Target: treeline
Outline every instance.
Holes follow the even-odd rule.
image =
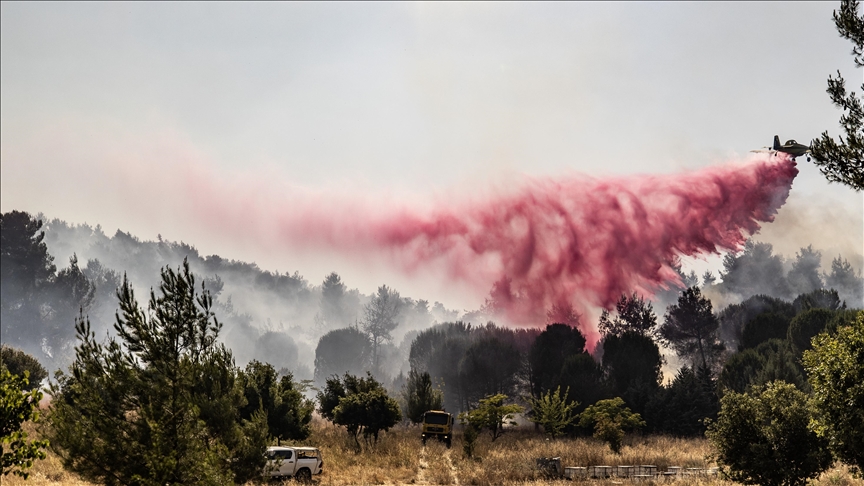
[[[702,435],[707,428],[732,465],[740,421],[750,416],[734,413],[736,406],[757,416],[765,406],[768,420],[807,439],[803,446],[788,450],[815,460],[807,475],[828,467],[827,441],[806,430],[806,394],[785,383],[816,340],[822,353],[834,351],[827,336],[852,332],[849,350],[860,355],[862,316],[846,309],[833,290],[820,290],[798,296],[792,303],[771,299],[778,308],[758,313],[744,325],[747,346],[728,359],[719,335],[720,319],[696,286],[685,289],[659,322],[651,303],[636,295],[621,296],[614,311],[602,314],[599,327],[603,337],[593,355],[587,353],[585,339],[578,327],[552,323],[540,331],[449,323],[423,330],[412,342],[410,375],[397,394],[385,387],[370,374],[330,376],[317,398],[319,412],[334,423],[345,427],[360,449],[359,436],[371,443],[405,416],[417,421],[418,411],[451,404],[467,426],[463,446],[470,457],[477,430],[488,430],[494,442],[514,414],[524,412],[550,435],[591,433],[619,451],[624,427],[677,435]],[[127,278],[122,281],[117,293],[119,308],[112,338],[98,341],[83,313],[74,320],[77,342],[71,367],[55,375],[46,435],[66,467],[89,479],[109,484],[242,483],[261,474],[266,444],[283,440],[301,440],[309,436],[313,402],[302,395],[307,385],[296,382],[291,374],[281,376],[272,365],[252,360],[244,369],[236,366],[231,350],[218,340],[221,329],[211,293],[197,282],[186,261],[177,270],[162,268],[159,289],[151,293],[145,311]],[[5,347],[0,351],[4,408],[8,402],[32,412],[41,396],[26,380],[45,371],[31,359]],[[365,330],[354,329],[370,347],[387,332],[393,294],[384,286],[366,308]],[[784,339],[773,337],[749,338],[752,323],[779,310],[793,311]],[[855,423],[843,398],[848,386],[844,383],[840,389],[816,397],[839,411],[829,424]],[[671,383],[662,385],[660,345],[673,349],[686,364]],[[822,375],[809,377],[800,386],[836,387],[833,369],[821,369],[821,359],[810,355],[807,369]],[[18,420],[14,453],[37,460],[46,442],[27,442]],[[845,358],[849,365],[839,370],[857,377],[862,372],[860,360]],[[749,394],[740,396],[725,381],[731,375]],[[774,400],[794,408],[771,413]],[[856,451],[854,437],[842,436],[850,451]],[[746,356],[746,366],[734,367],[735,356]],[[859,456],[852,452],[847,460],[856,465]],[[756,419],[751,429],[766,426]],[[418,408],[420,395],[429,399]]]
[[[211,295],[224,327],[220,339],[231,347],[237,360],[243,364],[254,359],[265,361],[305,379],[313,378],[315,346],[321,336],[332,330],[359,325],[364,318],[364,308],[373,298],[349,288],[334,271],[318,285],[313,285],[298,273],[283,273],[263,270],[255,264],[225,259],[216,255],[202,256],[194,246],[182,242],[144,241],[120,230],[108,237],[100,226],[72,225],[57,219],[50,220],[19,211],[11,211],[0,216],[0,257],[2,261],[0,312],[2,316],[2,341],[33,354],[54,370],[71,363],[75,332],[72,323],[81,309],[89,317],[94,332],[100,335],[112,333],[117,305],[116,291],[125,277],[140,290],[159,286],[158,275],[163,267],[175,267],[187,260],[193,272],[200,276]],[[399,330],[390,336],[396,339],[413,330],[424,329],[436,320],[451,320],[459,315],[438,303],[410,299],[389,288],[398,306],[394,320]],[[381,366],[394,376],[408,357],[391,341],[380,343]]]
[[[715,418],[724,390],[742,391],[780,378],[807,389],[800,357],[814,335],[853,322],[855,311],[844,308],[835,291],[819,290],[800,296],[793,302],[758,296],[716,314],[697,286],[683,290],[676,303],[668,307],[660,322],[650,303],[635,295],[622,296],[613,312],[601,315],[599,327],[603,337],[591,355],[586,348],[586,339],[577,327],[552,323],[542,330],[512,330],[490,324],[476,327],[460,323],[440,324],[420,333],[412,342],[410,354],[411,372],[428,374],[443,393],[443,405],[454,412],[472,409],[484,398],[496,394],[537,399],[560,388],[567,400],[578,402],[575,413],[600,400],[621,396],[627,406],[646,420],[645,431],[683,436],[703,435],[706,418]],[[722,321],[743,318],[747,345],[739,350],[727,349],[719,337]],[[670,349],[685,363],[671,380],[663,383],[663,348]],[[789,312],[779,317],[771,310],[759,306],[769,300]],[[766,329],[764,321],[776,322]]]

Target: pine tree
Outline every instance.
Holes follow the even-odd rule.
[[[263,467],[267,435],[266,415],[258,412],[249,420],[242,420],[238,412],[245,402],[230,351],[216,341],[221,327],[212,311],[212,297],[206,289],[198,293],[188,264],[185,260],[178,272],[164,268],[158,296],[152,289],[147,310],[140,307],[126,277],[118,291],[120,308],[115,325],[116,335],[103,344],[97,341],[88,320],[81,316],[76,322],[79,344],[69,374],[59,373],[57,384],[52,387],[51,442],[66,467],[90,481],[113,485],[220,484],[246,481],[259,474]]]
[[[424,372],[420,373],[412,369],[409,373],[407,381],[402,392],[404,400],[406,404],[405,416],[414,423],[418,423],[422,422],[424,413],[430,410],[441,410],[443,405],[443,392],[439,389],[433,386],[431,377],[428,372]]]
[[[839,121],[846,135],[845,140],[841,135],[836,142],[825,130],[820,138],[811,142],[812,152],[814,162],[829,181],[842,183],[858,191],[864,190],[864,108],[860,98],[853,92],[847,93],[844,79],[838,70],[836,79],[829,76],[827,92],[833,104],[842,109],[844,112]],[[857,67],[864,67],[864,18],[858,14],[859,2],[855,0],[842,0],[839,12],[835,11],[833,17],[839,34],[853,43],[854,61]],[[864,92],[864,83],[861,88]]]

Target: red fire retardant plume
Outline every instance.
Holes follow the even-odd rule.
[[[567,316],[593,305],[610,309],[622,293],[638,292],[649,295],[659,288],[682,284],[673,267],[680,255],[694,255],[741,249],[747,236],[758,231],[761,222],[770,222],[786,199],[798,170],[793,159],[780,154],[758,158],[747,163],[716,166],[683,174],[594,179],[584,176],[532,179],[512,193],[482,201],[435,208],[423,214],[405,209],[372,216],[358,209],[351,216],[335,219],[319,212],[283,222],[283,235],[295,239],[299,237],[353,251],[386,250],[409,269],[443,263],[451,277],[476,285],[484,294],[494,284],[487,307],[503,315],[510,323],[537,326],[560,314]]]

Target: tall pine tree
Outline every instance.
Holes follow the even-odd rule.
[[[250,421],[241,419],[239,411],[245,402],[230,351],[216,341],[221,327],[212,310],[212,298],[207,289],[198,293],[187,261],[178,271],[164,268],[158,294],[152,290],[147,310],[140,307],[126,278],[118,291],[120,307],[115,328],[117,335],[103,344],[97,341],[88,321],[82,317],[75,323],[80,342],[69,374],[60,374],[58,382],[52,389],[53,400],[49,416],[52,424],[51,442],[66,466],[88,480],[111,485],[215,484],[242,483],[259,474],[264,464],[267,430],[265,413],[255,414]]]

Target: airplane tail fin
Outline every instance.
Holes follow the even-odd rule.
[[[779,137],[778,135],[775,135],[773,145],[773,149],[775,150],[779,150],[781,146],[780,142]]]

